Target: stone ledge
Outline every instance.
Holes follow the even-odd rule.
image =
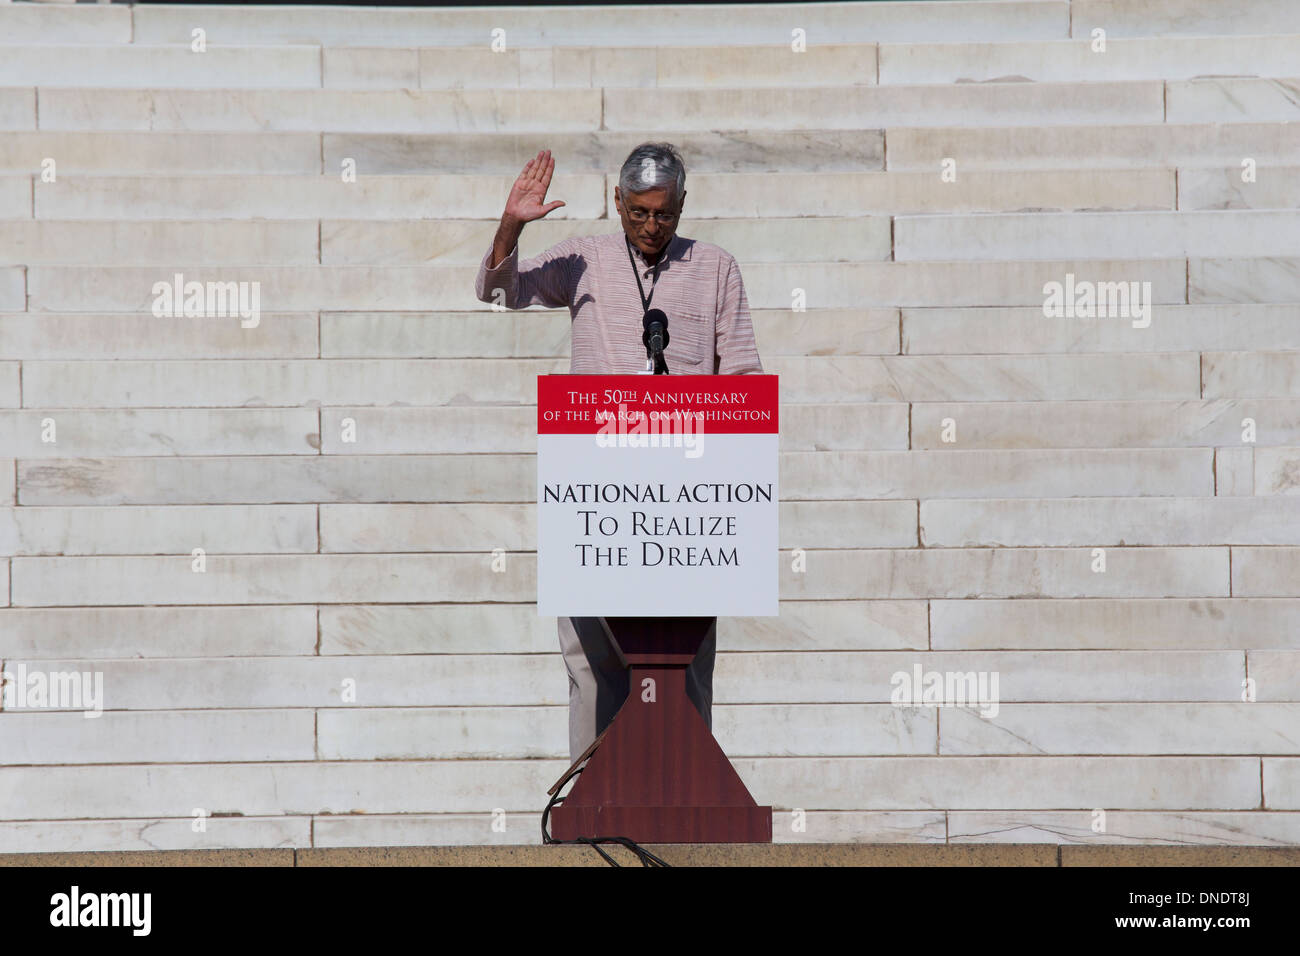
[[[1273,846],[1180,846],[1173,845],[1151,846],[1110,845],[1078,846],[1061,846],[1061,866],[1066,867],[1162,867],[1166,866],[1195,867],[1247,866],[1251,867],[1300,866],[1300,846],[1281,847]]]
[[[239,849],[83,852],[13,853],[0,854],[0,867],[119,867],[123,866],[172,867],[229,867],[262,866],[291,867],[295,865],[294,850],[290,848],[276,849]]]
[[[1300,866],[1300,847],[1242,846],[1202,847],[1174,846],[1059,846],[1052,844],[975,844],[953,845],[907,844],[677,844],[649,845],[645,848],[673,866],[1005,866],[1009,867],[1168,866]],[[275,866],[279,867],[382,866],[559,866],[563,867],[606,866],[606,862],[591,847],[571,845],[515,845],[499,846],[361,847],[95,852],[0,854],[0,866],[100,867],[105,866]],[[618,845],[601,846],[621,865],[640,865],[633,853]]]
[[[692,844],[644,845],[648,851],[675,866],[1057,866],[1057,854],[1055,845],[815,844],[788,843],[784,844]],[[424,865],[563,866],[608,865],[594,849],[583,845],[499,846],[299,849],[298,866]],[[633,853],[618,845],[602,844],[602,849],[622,865],[640,865]]]

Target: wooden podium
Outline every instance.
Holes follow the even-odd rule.
[[[685,691],[685,674],[711,624],[711,618],[625,618],[605,619],[630,666],[628,698],[611,723],[584,756],[588,762],[568,795],[550,813],[552,836],[559,841],[581,837],[623,836],[639,843],[770,843],[772,839],[772,807],[757,805]]]
[[[550,838],[556,840],[622,838],[641,843],[771,843],[772,807],[758,806],[686,692],[686,674],[714,620],[716,614],[768,616],[778,613],[777,376],[549,376],[538,376],[538,614],[600,617],[629,669],[629,694],[612,721],[551,789]],[[576,773],[570,792],[556,796]],[[664,422],[682,431],[670,435]]]

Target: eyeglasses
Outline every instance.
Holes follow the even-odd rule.
[[[650,214],[648,211],[639,209],[629,209],[627,212],[628,217],[632,222],[639,223],[644,223],[648,221]],[[670,213],[656,212],[654,215],[657,222],[661,225],[670,225],[679,219],[679,213]]]

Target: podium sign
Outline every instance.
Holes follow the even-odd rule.
[[[538,543],[537,550],[538,614],[545,616],[772,616],[778,615],[778,384],[776,375],[543,375],[538,377]]]
[[[775,375],[555,375],[538,377],[538,613],[544,616],[600,617],[627,667],[630,692],[611,722],[550,792],[555,795],[586,759],[572,791],[553,807],[553,838],[564,841],[620,836],[643,843],[772,842],[772,807],[757,805],[686,692],[686,672],[718,616],[775,616],[778,612],[778,389]]]

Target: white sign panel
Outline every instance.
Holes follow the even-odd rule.
[[[538,378],[538,613],[547,616],[775,616],[778,612],[778,409],[776,376],[664,376],[558,375]]]

